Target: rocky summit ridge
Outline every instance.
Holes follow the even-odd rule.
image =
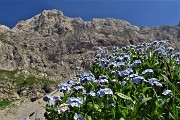
[[[42,95],[43,91],[47,89],[51,84],[49,83],[55,83],[60,82],[70,77],[72,73],[76,72],[75,69],[78,66],[84,67],[85,69],[89,67],[90,62],[89,62],[94,55],[98,47],[105,47],[112,48],[113,46],[117,46],[121,47],[125,45],[134,44],[141,42],[145,42],[155,40],[160,40],[165,39],[170,40],[172,45],[179,51],[180,49],[180,25],[172,26],[167,25],[158,27],[148,27],[144,26],[140,27],[135,26],[126,21],[111,18],[103,19],[94,19],[91,21],[85,21],[80,18],[71,18],[64,15],[61,11],[53,9],[54,10],[45,10],[41,13],[27,20],[19,22],[15,27],[11,29],[3,25],[0,25],[0,74],[1,78],[0,85],[0,98],[5,98],[8,94],[8,96],[17,98],[19,97],[26,97],[31,99],[36,98]]]

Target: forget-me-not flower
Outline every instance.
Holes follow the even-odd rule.
[[[53,98],[53,97],[49,95],[45,95],[43,98],[43,100],[47,102],[54,99]]]
[[[113,93],[111,89],[109,88],[104,88],[106,89],[101,89],[97,92],[97,96],[102,97],[106,96],[110,96],[114,94]]]
[[[166,90],[161,94],[166,95],[168,95],[172,93],[172,91],[170,90]]]
[[[151,69],[147,69],[142,72],[143,75],[148,74],[153,74],[155,72]]]
[[[71,91],[71,88],[69,84],[63,83],[65,84],[59,84],[58,86],[58,90],[61,92],[67,92]]]
[[[133,79],[133,83],[138,84],[143,81],[145,81],[144,77],[140,76],[135,77]]]
[[[93,91],[91,91],[87,94],[89,98],[90,97],[95,97],[96,95],[97,94]]]
[[[76,113],[73,118],[75,120],[84,120],[84,117],[80,114],[78,114]]]
[[[83,104],[83,100],[81,98],[77,97],[78,98],[72,97],[71,97],[67,99],[67,104],[71,105],[73,107],[79,107]]]

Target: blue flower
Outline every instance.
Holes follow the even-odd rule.
[[[113,68],[117,67],[117,66],[116,62],[111,62],[108,64],[108,68],[112,69]]]
[[[53,98],[55,102],[61,102],[62,101],[60,97],[58,96],[54,96]]]
[[[152,45],[156,45],[160,43],[159,42],[155,40],[156,41],[151,42]]]
[[[155,78],[152,78],[148,80],[148,84],[149,83],[152,85],[154,85],[154,82],[157,82],[159,80]]]
[[[175,64],[180,65],[180,58],[176,58],[178,59],[175,59]]]
[[[142,81],[145,81],[144,77],[140,76],[135,77],[133,79],[133,83],[138,84]]]
[[[125,67],[125,62],[119,62],[118,61],[117,66],[121,68]]]
[[[119,70],[118,75],[122,77],[124,76],[127,76],[128,74],[127,75],[126,71],[120,71]]]
[[[161,94],[166,95],[168,95],[172,93],[172,91],[170,90],[166,90]]]
[[[110,107],[116,107],[115,103],[110,103]]]
[[[171,57],[174,58],[178,58],[179,57],[180,59],[180,52],[179,52],[172,54]]]
[[[91,91],[88,93],[88,97],[95,97],[96,95],[97,94],[93,91]]]
[[[135,67],[140,65],[141,63],[141,61],[140,60],[136,60],[129,66],[131,67]]]
[[[66,102],[67,102],[67,104],[71,105],[73,107],[79,107],[83,104],[83,100],[81,98],[77,97],[78,98],[73,97],[69,97],[71,98],[68,98]]]
[[[69,84],[59,84],[58,86],[58,90],[61,92],[67,92],[71,91],[71,88]]]
[[[109,88],[104,88],[106,89],[101,89],[97,92],[97,96],[101,97],[105,96],[109,96],[113,95],[113,93],[111,89]]]
[[[153,47],[152,46],[148,46],[145,48],[146,50],[147,51],[153,50]]]
[[[96,54],[95,58],[96,57],[97,58],[101,58],[101,54]]]
[[[77,83],[76,82],[72,80],[68,80],[66,83],[72,86],[73,86]]]
[[[55,107],[55,102],[51,100],[52,101],[47,102],[49,103],[45,105],[47,106],[50,107]],[[56,101],[57,104],[56,105],[59,103],[57,102]]]
[[[105,58],[101,58],[100,61],[102,63],[105,65],[109,64],[110,61],[109,60]]]
[[[85,88],[82,86],[75,86],[74,89],[77,90],[83,90]]]
[[[162,87],[162,84],[158,82],[158,79],[154,78],[152,78],[148,80],[148,82],[149,84],[157,86]]]
[[[82,76],[80,80],[80,83],[91,82],[96,82],[95,77],[92,73],[88,73],[90,74],[86,73],[83,75]]]
[[[109,82],[106,76],[101,76],[98,80],[98,84],[103,85],[105,85],[109,83]]]
[[[160,98],[158,98],[158,102],[161,103],[164,101]]]
[[[123,77],[124,76],[128,76],[128,75],[133,73],[133,72],[132,68],[127,68],[126,70],[122,71],[120,71],[118,72],[119,76]]]
[[[156,81],[154,83],[155,86],[162,87],[163,86],[160,82]]]
[[[125,54],[124,56],[124,60],[126,60],[126,61],[130,59],[130,56]]]
[[[128,68],[125,70],[128,75],[133,73],[133,72],[132,68]]]
[[[114,51],[119,50],[119,47],[115,46],[111,49],[114,50],[116,50]]]
[[[116,73],[116,71],[111,71],[111,75],[115,75]]]
[[[125,86],[126,85],[126,81],[122,81],[121,84],[121,86]]]
[[[136,74],[130,74],[129,77],[132,78],[139,76]]]
[[[151,69],[147,69],[142,72],[143,76],[145,74],[153,74],[155,72]]]
[[[76,113],[73,118],[75,120],[84,120],[84,117],[80,114],[78,114]]]
[[[45,95],[43,98],[43,100],[47,102],[54,99],[53,98],[53,97],[49,95]]]
[[[167,51],[174,51],[174,48],[173,47],[169,47],[168,46]]]
[[[120,56],[118,57],[116,57],[116,61],[118,62],[122,62],[124,59],[124,57]]]

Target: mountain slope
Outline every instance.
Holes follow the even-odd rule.
[[[80,18],[70,18],[64,15],[61,11],[55,10],[46,10],[41,13],[27,20],[19,22],[12,30],[7,27],[0,24],[0,70],[13,71],[17,71],[13,78],[8,78],[8,80],[11,80],[18,76],[23,76],[26,78],[30,76],[34,76],[38,78],[59,82],[69,78],[72,73],[76,72],[75,69],[78,65],[87,69],[90,63],[89,62],[99,46],[102,46],[110,48],[117,46],[121,47],[128,44],[136,44],[139,42],[145,42],[151,40],[157,40],[166,39],[171,40],[172,45],[179,51],[180,49],[180,25],[174,26],[146,27],[145,26],[141,27],[134,26],[127,22],[122,20],[110,18],[104,19],[94,19],[88,22],[84,21]],[[39,96],[39,91],[38,87],[43,88],[45,84],[41,84],[35,88],[32,83],[26,88],[17,92],[18,88],[14,92],[21,96],[25,96],[31,98],[35,96]],[[5,96],[7,83],[1,80],[0,85],[4,89],[1,89],[2,95],[0,95],[0,98]],[[26,83],[26,79],[22,79],[24,81],[19,83],[13,82],[15,83],[9,82],[8,84],[16,86]],[[35,95],[29,95],[28,91],[32,91],[32,87],[34,91],[33,94]]]

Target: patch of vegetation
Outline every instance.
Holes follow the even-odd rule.
[[[6,70],[0,70],[0,77],[3,78],[3,76],[7,76],[8,78],[13,79],[14,78],[16,73],[17,73],[17,70],[10,71]]]
[[[3,109],[12,104],[13,101],[8,99],[0,99],[0,109]]]
[[[58,91],[64,92],[64,97],[56,96],[45,95],[43,100],[47,102],[45,116],[47,120],[65,119],[72,120],[72,119],[76,120],[80,119],[81,120],[179,120],[180,116],[180,52],[175,52],[173,48],[168,45],[170,45],[168,40],[163,40],[159,41],[155,41],[148,43],[143,43],[136,46],[134,45],[126,46],[120,49],[115,47],[111,52],[105,48],[100,49],[99,53],[93,59],[93,63],[91,69],[91,73],[85,73],[77,76],[76,80],[69,80],[65,83],[58,84]]]
[[[1,89],[8,90],[7,93],[8,95],[9,93],[9,95],[14,92],[22,91],[28,87],[35,85],[38,85],[39,87],[48,86],[53,86],[57,85],[56,82],[49,79],[43,78],[38,78],[34,76],[30,76],[26,77],[21,74],[18,74],[21,72],[17,70],[12,71],[4,70],[0,70],[0,76],[1,82],[6,84],[7,83],[9,84],[4,88]],[[12,85],[9,85],[10,84]]]
[[[46,85],[55,84],[55,82],[48,79],[45,79],[37,78],[34,76],[30,76],[23,81],[23,85],[26,86],[35,84],[42,85]]]
[[[26,86],[36,84],[44,85],[45,84],[51,85],[49,84],[55,84],[55,82],[45,78],[44,79],[42,78],[38,78],[34,76],[30,76],[26,78],[24,77],[26,76],[21,75],[17,75],[18,70],[11,71],[5,70],[0,70],[0,79],[8,81],[12,81],[17,84],[22,84]]]

